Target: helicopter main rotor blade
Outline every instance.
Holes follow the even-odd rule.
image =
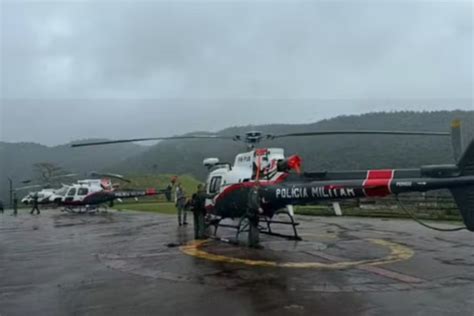
[[[62,179],[63,178],[75,177],[79,174],[75,173],[70,173],[68,174],[63,174],[50,177],[45,181],[42,181],[45,183],[21,187],[16,189],[32,188],[37,187],[43,187],[50,184],[50,180]],[[30,179],[25,180],[21,181],[22,184],[29,184],[35,181],[35,182],[38,182],[38,180]]]
[[[69,174],[65,174],[59,175],[52,177],[48,178],[51,179],[57,179],[69,177],[75,177],[79,175],[76,173],[71,173]]]
[[[143,138],[127,139],[118,140],[102,141],[94,142],[80,143],[72,144],[71,147],[82,147],[89,146],[104,145],[124,143],[137,142],[149,141],[162,140],[175,140],[198,139],[223,139],[232,140],[235,138],[230,136],[208,135],[194,135],[192,136],[184,136],[162,137]]]
[[[37,188],[42,188],[45,186],[43,185],[29,185],[31,186],[26,186],[14,188],[14,191],[18,191],[30,189]]]
[[[270,134],[266,135],[266,138],[271,140],[274,139],[289,137],[319,136],[338,135],[398,135],[411,136],[451,136],[451,133],[447,132],[418,131],[388,131],[366,130],[342,130],[340,131],[323,131],[311,132],[293,133],[276,135]]]

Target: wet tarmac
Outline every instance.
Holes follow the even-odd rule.
[[[192,225],[178,229],[174,216],[132,212],[115,212],[96,216],[63,214],[56,210],[46,210],[39,216],[21,214],[17,217],[0,214],[0,315],[160,315],[373,315],[474,315],[474,234],[467,232],[444,233],[428,230],[411,221],[351,218],[298,217],[302,242],[289,241],[270,236],[262,236],[263,249],[250,249],[216,241],[194,242]],[[229,229],[219,229],[219,236],[232,237],[236,233]],[[280,231],[289,230],[281,226]]]

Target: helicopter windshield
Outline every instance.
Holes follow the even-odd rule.
[[[56,195],[62,196],[66,195],[66,193],[68,189],[69,188],[65,187],[63,188],[62,188],[56,191]]]
[[[67,195],[70,196],[74,196],[76,193],[76,188],[72,188],[68,191]]]

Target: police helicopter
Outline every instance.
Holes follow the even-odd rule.
[[[67,185],[63,184],[61,188],[54,188],[52,182],[61,180],[61,181],[67,178],[75,177],[78,175],[74,173],[70,174],[62,174],[52,177],[48,179],[47,183],[39,184],[31,184],[35,181],[31,179],[21,181],[22,184],[29,184],[24,186],[15,188],[14,191],[17,192],[34,189],[41,189],[37,191],[31,191],[21,199],[21,203],[28,205],[33,203],[33,199],[37,197],[37,203],[45,205],[46,204],[50,204],[54,202],[54,199],[59,198],[57,197],[66,191]]]
[[[83,179],[69,185],[63,184],[61,188],[57,189],[43,189],[37,192],[31,192],[21,201],[26,204],[31,204],[34,196],[38,199],[38,204],[51,204],[64,207],[63,211],[73,213],[93,213],[101,211],[106,211],[108,205],[113,205],[114,200],[119,200],[127,198],[134,198],[164,194],[168,194],[167,189],[159,190],[154,188],[150,188],[143,190],[120,190],[120,184],[113,183],[111,179],[117,179],[124,182],[130,183],[131,181],[119,174],[91,172],[89,175],[95,179]],[[40,185],[33,185],[28,188],[37,187]]]
[[[270,225],[274,216],[283,210],[290,216],[290,223],[294,229],[294,238],[299,240],[291,212],[293,206],[315,204],[326,201],[336,201],[369,197],[376,198],[412,192],[424,192],[432,190],[447,189],[453,194],[467,230],[474,231],[474,140],[469,144],[466,150],[462,151],[461,122],[457,120],[453,122],[451,132],[385,131],[363,130],[322,131],[284,134],[266,134],[256,131],[248,132],[244,136],[198,135],[126,139],[72,144],[73,147],[79,147],[156,140],[209,139],[226,139],[248,144],[248,151],[237,155],[233,164],[219,161],[216,157],[204,160],[204,165],[209,168],[209,174],[206,181],[208,225],[218,225],[220,221],[227,218],[239,219],[239,224],[235,227],[239,233],[244,231],[248,233],[248,246],[256,246],[259,242],[259,234],[263,232],[273,234]],[[297,154],[286,158],[283,148],[256,148],[262,140],[270,141],[275,139],[326,135],[390,135],[413,136],[451,136],[457,164],[433,165],[410,169],[393,169],[350,171],[333,171],[301,172],[302,160]]]
[[[91,172],[92,176],[101,177],[98,179],[92,179],[80,180],[69,186],[60,199],[58,204],[65,207],[63,211],[77,213],[87,213],[103,211],[107,211],[107,205],[113,206],[114,201],[124,199],[158,195],[168,193],[166,189],[158,190],[160,189],[150,188],[142,190],[130,190],[120,189],[120,185],[112,183],[112,177],[125,182],[130,183],[131,181],[118,174]]]

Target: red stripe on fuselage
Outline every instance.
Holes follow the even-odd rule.
[[[146,189],[146,194],[147,196],[152,195],[156,195],[157,193],[155,188],[150,188]]]
[[[369,170],[367,176],[366,180],[365,180],[363,185],[365,194],[367,197],[383,197],[391,194],[390,185],[393,179],[394,175],[394,169],[388,169],[386,170]]]

